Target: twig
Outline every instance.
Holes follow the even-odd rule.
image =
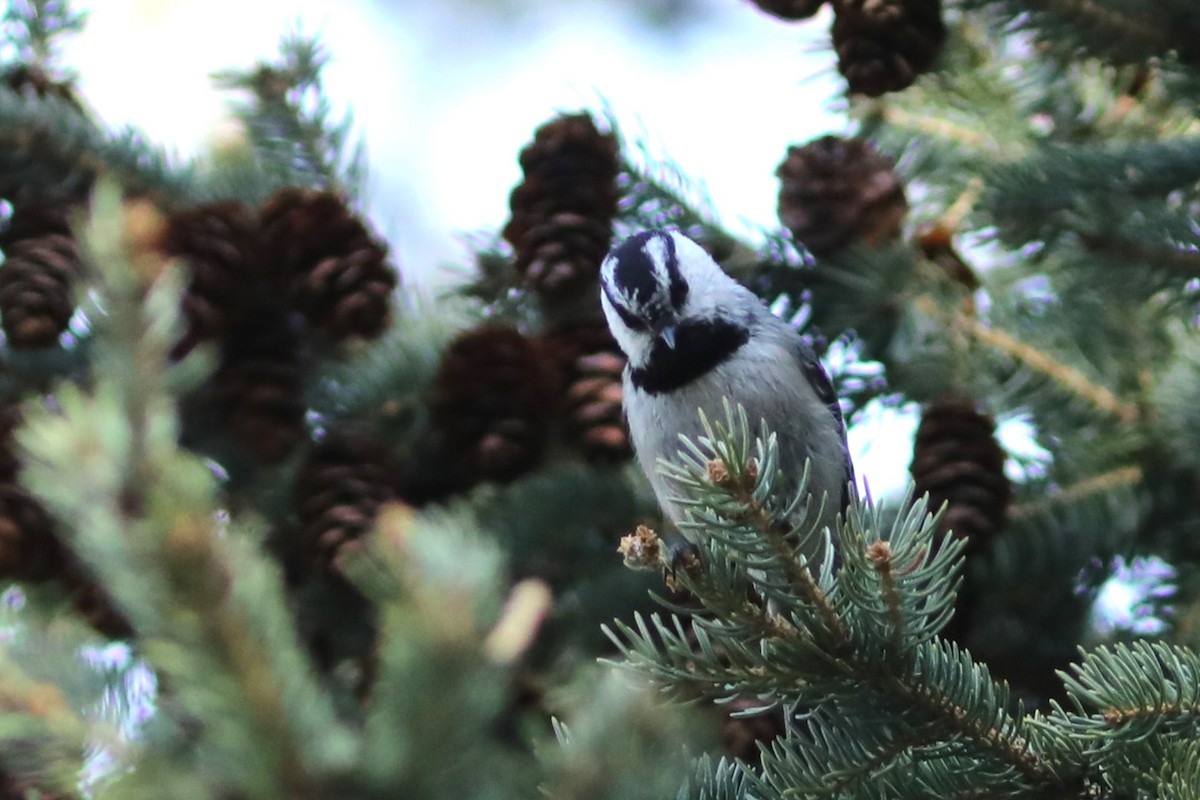
[[[951,325],[963,329],[977,340],[1002,352],[1028,367],[1046,376],[1067,390],[1124,423],[1132,423],[1140,417],[1140,410],[1134,405],[1123,402],[1115,393],[1091,380],[1080,371],[1060,361],[1044,351],[1017,339],[1006,332],[989,326],[979,320],[958,314],[952,316],[941,310],[929,297],[917,297],[915,303],[922,311]]]
[[[1036,500],[1018,505],[1012,508],[1009,513],[1010,520],[1023,519],[1037,515],[1056,505],[1071,504],[1090,496],[1098,494],[1105,494],[1119,488],[1136,485],[1142,482],[1144,474],[1139,466],[1124,466],[1102,473],[1077,482],[1056,493],[1050,494]]]

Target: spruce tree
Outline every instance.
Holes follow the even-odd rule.
[[[8,586],[0,612],[0,797],[259,800],[489,797],[622,798],[1200,798],[1200,664],[1196,564],[1200,356],[1196,331],[1200,149],[1196,105],[1200,15],[1184,0],[831,0],[830,61],[844,77],[850,125],[779,153],[779,224],[756,241],[741,241],[716,218],[695,182],[652,160],[600,110],[553,113],[529,136],[504,229],[476,237],[469,279],[434,305],[413,298],[388,245],[359,209],[367,162],[324,95],[320,43],[289,35],[276,59],[219,74],[246,135],[243,148],[181,161],[138,134],[100,125],[57,59],[59,43],[86,23],[63,1],[12,2],[3,18],[0,153],[0,570]],[[669,533],[631,456],[620,408],[622,358],[604,324],[596,294],[599,263],[615,239],[649,227],[677,227],[700,242],[724,268],[801,327],[828,360],[850,424],[885,407],[920,409],[906,494],[857,499],[834,531],[807,522],[805,491],[781,497],[775,439],[731,403],[662,467],[691,513]],[[1096,595],[1132,565],[1152,565],[1164,577],[1146,596],[1142,625],[1115,630],[1096,624]],[[755,2],[781,25],[823,25],[822,2]],[[1020,419],[1049,456],[1027,461],[1005,451],[998,430]]]

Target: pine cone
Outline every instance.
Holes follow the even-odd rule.
[[[513,479],[534,466],[542,453],[548,433],[547,408],[555,394],[552,366],[534,342],[512,328],[489,325],[464,332],[447,349],[434,384],[431,412],[434,425],[444,435],[447,448],[455,458],[466,483],[488,480],[505,481]]]
[[[937,58],[945,37],[940,0],[832,0],[835,16],[832,31],[833,46],[838,56],[838,70],[847,80],[850,93],[876,97],[888,92],[903,90],[912,84],[916,77],[928,70]]]
[[[613,218],[617,204],[618,143],[613,135],[599,132],[589,114],[562,115],[537,129],[534,140],[519,155],[525,178],[510,195],[511,218],[503,234],[516,251],[516,267],[525,281],[545,296],[581,290],[594,280],[611,243]]]
[[[290,302],[311,323],[336,341],[352,337],[375,338],[387,328],[391,312],[391,296],[398,283],[398,273],[388,261],[386,244],[371,233],[340,197],[331,192],[287,187],[275,193],[261,208],[265,256],[272,264]]]
[[[599,325],[559,330],[545,335],[544,342],[565,382],[564,403],[567,422],[566,436],[581,447],[589,461],[608,462],[626,459],[633,453],[622,409],[622,374],[626,360],[606,327]]]
[[[791,232],[794,238],[819,257],[826,257],[856,241],[875,246],[897,236],[908,209],[903,187],[893,171],[893,163],[864,140],[825,136],[798,147],[789,147],[787,157],[775,172],[781,181],[778,209],[780,220]]]
[[[233,322],[244,317],[248,298],[257,289],[263,278],[255,213],[236,201],[213,203],[176,213],[168,220],[162,246],[167,255],[186,261],[191,273],[189,283],[182,297],[182,309],[189,323],[188,338],[193,339],[209,339],[225,333]]]
[[[826,0],[750,0],[755,5],[768,14],[784,20],[797,20],[804,19],[814,16],[824,4]]]
[[[305,551],[326,571],[335,569],[337,558],[343,547],[358,540],[371,529],[380,506],[394,496],[394,479],[386,450],[376,441],[359,434],[331,433],[310,452],[301,468],[295,482],[294,501],[302,530],[301,535]]]
[[[24,205],[16,207],[6,230],[0,236],[0,247],[6,256],[0,271],[0,317],[11,347],[19,350],[55,346],[61,333],[65,330],[74,311],[74,284],[84,271],[79,250],[68,224],[68,206],[55,203],[41,205]]]
[[[968,552],[981,552],[1004,528],[1012,492],[1010,482],[1004,472],[1005,453],[994,437],[995,424],[990,417],[976,410],[972,402],[961,399],[945,399],[925,407],[916,437],[911,468],[918,496],[929,493],[929,510],[936,511],[944,502],[949,505],[941,520],[940,529],[968,539]]]
[[[271,305],[261,304],[249,309],[245,320],[233,328],[223,343],[222,362],[212,378],[218,406],[233,439],[260,461],[268,463],[279,461],[306,435],[302,367],[297,340],[284,311]]]

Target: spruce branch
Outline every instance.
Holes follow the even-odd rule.
[[[84,228],[84,248],[94,262],[98,322],[97,373],[90,393],[71,385],[58,388],[58,406],[31,413],[20,438],[29,454],[24,479],[66,525],[66,540],[112,595],[135,628],[148,662],[165,677],[181,709],[204,723],[198,748],[221,765],[214,772],[216,782],[258,796],[277,791],[308,798],[313,775],[348,761],[350,736],[337,720],[330,697],[318,686],[294,633],[279,574],[247,527],[220,528],[213,473],[200,458],[180,450],[174,408],[166,390],[167,354],[174,341],[182,280],[176,269],[143,275],[135,272],[126,248],[119,190],[106,182],[97,189],[92,219]]]
[[[149,144],[142,135],[131,129],[115,132],[104,131],[80,114],[77,108],[58,97],[31,99],[0,88],[0,195],[16,202],[30,195],[75,198],[84,196],[98,175],[104,174],[116,179],[130,193],[144,196],[166,207],[180,206],[197,197],[200,189],[192,165],[177,164],[162,150]]]
[[[754,581],[764,596],[792,607],[797,600],[818,614],[821,632],[839,650],[851,642],[848,630],[826,596],[831,577],[831,543],[828,532],[818,528],[813,520],[820,519],[821,511],[810,506],[827,502],[827,498],[808,498],[809,471],[807,463],[795,496],[778,503],[773,489],[780,477],[778,441],[772,433],[756,439],[750,435],[750,422],[743,408],[736,409],[725,399],[725,420],[712,421],[701,411],[700,420],[704,434],[695,442],[684,439],[678,462],[659,461],[659,469],[685,493],[675,501],[688,510],[688,519],[679,526],[698,540],[710,535],[725,544],[750,570],[761,569],[782,574],[783,583],[769,578]],[[813,565],[819,565],[820,573],[814,574]]]
[[[1060,490],[1037,499],[1014,505],[1009,512],[1009,519],[1016,520],[1042,515],[1055,506],[1070,505],[1097,495],[1108,495],[1121,488],[1136,486],[1143,482],[1145,475],[1141,466],[1130,465],[1117,468],[1083,479],[1064,487]]]
[[[686,517],[680,527],[701,549],[699,576],[685,572],[679,579],[703,605],[688,629],[678,616],[636,618],[636,629],[618,622],[608,632],[631,664],[670,688],[717,697],[751,693],[777,703],[813,705],[822,723],[799,735],[803,742],[840,742],[838,774],[866,776],[911,749],[919,759],[936,761],[949,742],[1023,789],[1045,795],[1064,786],[1054,760],[1032,747],[1025,718],[1009,710],[1008,689],[956,646],[935,637],[952,612],[964,543],[950,540],[935,541],[936,520],[920,502],[905,501],[907,510],[886,524],[878,508],[857,500],[834,535],[842,564],[836,573],[826,558],[815,574],[806,553],[814,552],[812,539],[823,532],[789,529],[781,521],[801,509],[805,480],[795,498],[774,497],[778,465],[775,438],[765,429],[752,438],[744,410],[727,405],[725,421],[702,420],[704,436],[685,442],[678,461],[661,467],[680,489]],[[778,752],[780,770],[801,770],[816,787],[833,778],[799,766],[787,748]],[[736,577],[753,585],[766,604],[751,594],[708,590],[736,586]],[[874,740],[869,733],[881,706],[895,712]],[[786,625],[770,624],[774,604]],[[926,739],[905,734],[909,729],[925,731]]]
[[[925,113],[919,114],[884,100],[873,100],[869,107],[868,116],[874,116],[894,127],[924,136],[930,136],[949,141],[970,150],[998,150],[990,138],[981,132],[972,129],[957,121],[938,117]]]
[[[1087,715],[1066,711],[1058,706],[1048,720],[1078,734],[1091,734],[1092,750],[1097,752],[1156,735],[1194,737],[1200,726],[1200,655],[1189,649],[1158,642],[1136,641],[1132,644],[1100,648],[1084,654],[1081,662],[1072,666],[1069,673],[1061,673],[1069,697],[1077,709],[1092,711]]]
[[[234,103],[234,113],[246,126],[253,147],[262,161],[273,173],[278,187],[287,185],[315,187],[336,190],[358,199],[364,187],[366,165],[363,144],[351,144],[352,117],[348,114],[336,120],[322,80],[322,72],[328,60],[328,53],[316,38],[292,34],[282,39],[278,61],[259,63],[254,69],[222,71],[213,77],[219,87],[249,93],[251,100]]]
[[[1120,265],[1135,264],[1147,264],[1155,268],[1169,273],[1182,280],[1188,280],[1200,275],[1200,252],[1181,246],[1173,246],[1168,242],[1161,242],[1150,245],[1123,237],[1102,234],[1080,233],[1080,240],[1088,251],[1098,254],[1113,257],[1112,262]]]
[[[1041,40],[1076,48],[1114,63],[1138,63],[1176,51],[1181,61],[1195,63],[1195,21],[1190,4],[1183,0],[1166,0],[1146,6],[1135,6],[1110,0],[1037,0],[1031,3],[1014,0],[968,0],[963,4],[966,9],[993,9],[1012,21],[1012,27],[1018,30],[1034,30]]]
[[[1010,357],[1015,361],[1052,380],[1055,384],[1123,423],[1134,423],[1141,415],[1140,409],[1135,405],[1123,402],[1112,390],[1098,384],[1080,371],[1061,361],[1048,352],[1022,341],[1005,331],[994,327],[973,316],[943,310],[933,298],[922,296],[915,299],[915,306],[927,315],[959,329],[986,345]]]
[[[4,37],[15,50],[18,59],[41,70],[46,70],[57,56],[57,49],[61,40],[67,35],[81,30],[86,20],[87,12],[74,12],[68,0],[11,0],[0,22],[4,30]]]

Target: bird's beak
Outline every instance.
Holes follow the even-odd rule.
[[[673,324],[669,324],[658,330],[658,336],[669,349],[674,349],[676,342],[676,326]]]

